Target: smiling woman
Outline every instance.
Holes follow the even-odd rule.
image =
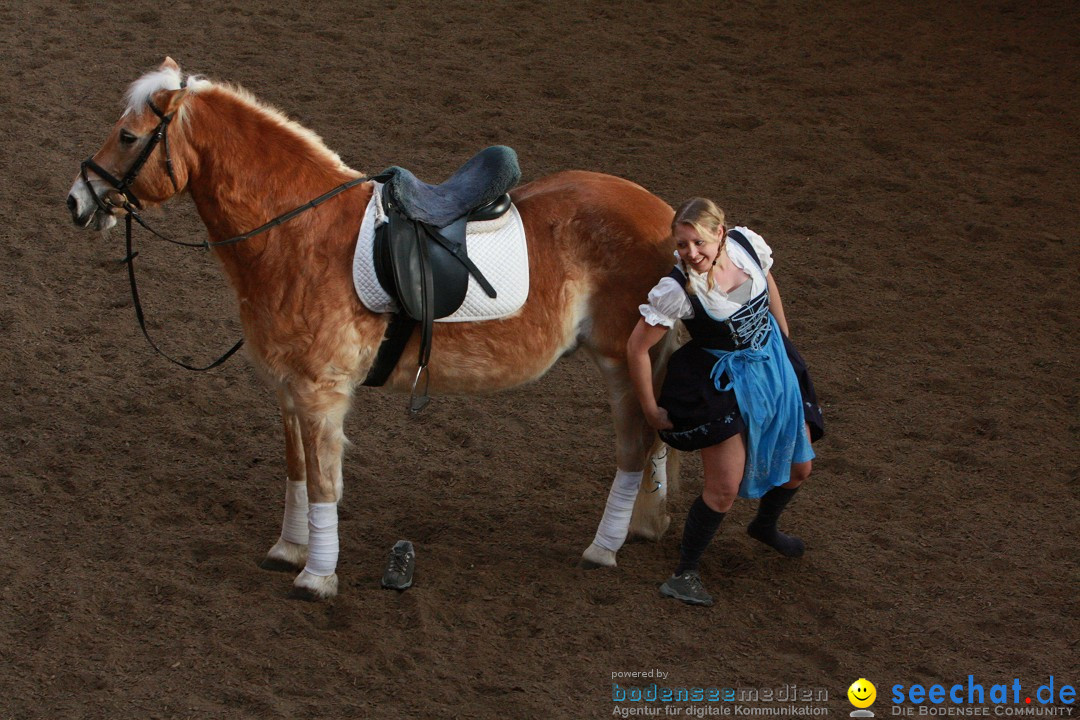
[[[391,314],[370,312],[358,300],[352,282],[352,258],[362,218],[375,185],[347,166],[314,134],[236,88],[184,77],[177,65],[168,58],[159,69],[137,80],[128,93],[128,106],[101,149],[83,164],[67,200],[75,224],[102,230],[142,205],[158,205],[181,193],[189,193],[209,233],[208,243],[235,289],[250,358],[278,396],[286,438],[287,493],[282,533],[263,566],[301,571],[293,585],[301,597],[328,598],[337,593],[337,504],[342,494],[343,421],[356,386],[367,377],[391,320]],[[434,332],[430,384],[433,391],[479,393],[513,387],[540,377],[562,356],[578,346],[593,357],[608,387],[615,422],[617,474],[612,492],[630,505],[605,512],[600,546],[595,541],[585,553],[589,566],[611,566],[633,523],[636,535],[655,539],[667,528],[666,484],[649,493],[637,493],[646,469],[663,465],[663,449],[627,388],[626,342],[635,321],[637,300],[669,265],[671,208],[636,184],[606,175],[571,170],[532,182],[511,191],[529,241],[529,296],[519,312],[502,320],[440,325]],[[328,199],[299,222],[266,223],[307,202],[322,192]],[[416,369],[400,361],[386,382],[393,390],[409,390]],[[654,352],[658,373],[673,345],[662,343]],[[404,353],[415,355],[419,339],[412,336]],[[243,232],[266,222],[263,233]]]
[[[771,274],[772,251],[763,238],[746,228],[725,229],[723,211],[707,198],[691,198],[679,208],[671,225],[680,264],[650,291],[628,345],[631,376],[646,419],[665,442],[680,450],[701,450],[705,485],[686,518],[679,562],[673,575],[660,588],[661,594],[695,605],[713,604],[697,572],[700,559],[737,496],[761,499],[757,516],[748,528],[749,535],[790,558],[803,555],[803,540],[778,531],[777,520],[801,484],[809,477],[813,455],[810,443],[823,435],[823,420],[806,366],[790,340],[779,291]],[[659,398],[654,398],[649,350],[664,339],[678,320],[688,328],[692,340],[673,354]]]

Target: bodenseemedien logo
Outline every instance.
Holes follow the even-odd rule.
[[[848,689],[847,695],[850,703],[857,709],[850,713],[850,717],[863,718],[871,718],[875,717],[873,712],[867,709],[872,705],[876,698],[876,688],[871,682],[864,678],[860,678],[853,683]]]

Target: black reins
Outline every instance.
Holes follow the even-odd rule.
[[[134,268],[134,260],[138,254],[133,248],[132,235],[132,219],[160,239],[182,246],[208,249],[240,243],[278,226],[348,190],[370,179],[365,176],[352,179],[246,233],[220,241],[205,240],[200,243],[190,243],[171,239],[155,231],[141,218],[136,210],[143,207],[131,188],[139,173],[158,144],[162,145],[168,175],[175,189],[180,190],[175,176],[168,144],[168,127],[176,113],[165,114],[148,99],[147,104],[160,120],[146,145],[122,179],[118,179],[95,162],[92,156],[83,161],[80,172],[81,178],[99,209],[108,215],[118,208],[125,211],[125,257],[118,262],[126,264],[135,313],[143,335],[157,353],[171,362],[188,370],[199,372],[210,370],[224,363],[244,345],[243,337],[212,363],[200,368],[175,359],[162,351],[152,339],[147,329],[138,291]],[[123,202],[118,206],[108,198],[101,198],[94,189],[87,175],[88,168],[100,177],[122,196]]]

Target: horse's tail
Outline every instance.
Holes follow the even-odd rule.
[[[667,529],[671,518],[666,512],[668,492],[678,487],[680,464],[680,455],[678,451],[668,446],[657,437],[649,450],[642,479],[632,514],[629,533],[632,537],[654,541],[659,540]]]
[[[669,495],[679,492],[681,477],[681,453],[676,449],[669,446],[664,446],[667,448],[666,459],[666,469]],[[663,444],[658,438],[657,443]]]
[[[667,496],[679,489],[681,462],[681,455],[678,450],[667,445],[658,437],[650,448],[641,486],[643,492],[660,492]]]

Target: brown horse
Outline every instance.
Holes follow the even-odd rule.
[[[583,565],[611,566],[627,532],[655,540],[666,528],[663,447],[644,421],[627,376],[624,348],[648,289],[672,266],[671,207],[636,184],[603,174],[569,170],[522,185],[511,193],[527,234],[530,288],[526,304],[507,319],[435,325],[430,384],[435,393],[485,393],[538,379],[563,355],[580,346],[597,362],[608,388],[617,437],[617,473],[602,528],[583,556]],[[357,385],[366,377],[392,317],[368,311],[358,298],[350,272],[359,226],[374,188],[365,181],[301,215],[244,242],[212,248],[235,291],[250,358],[278,396],[284,425],[287,475],[285,517],[280,538],[268,554],[263,566],[301,571],[294,581],[295,594],[326,599],[337,594],[337,504],[342,495],[343,421]],[[73,185],[67,201],[76,226],[103,230],[115,224],[127,199],[155,206],[184,191],[191,196],[212,242],[235,237],[343,183],[359,177],[315,135],[238,88],[184,75],[170,58],[130,86],[126,110]],[[407,391],[413,382],[418,339],[414,336],[386,386]],[[645,469],[644,492],[636,492]]]

